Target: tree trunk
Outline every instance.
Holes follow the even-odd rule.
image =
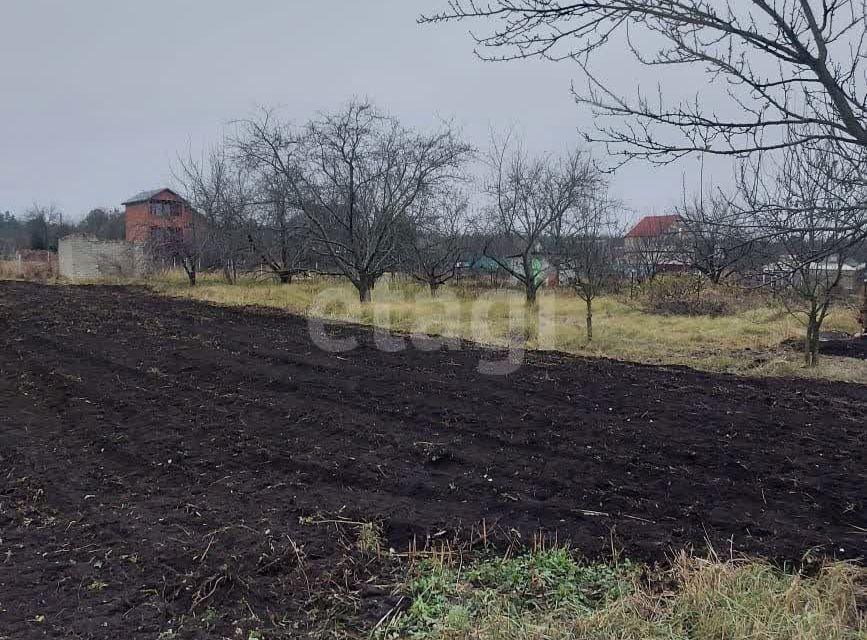
[[[178,256],[181,266],[188,278],[190,288],[191,287],[195,287],[197,280],[197,272],[196,263],[194,259],[182,256]]]
[[[860,313],[860,321],[862,326],[862,330],[863,334],[867,335],[867,282],[864,283],[863,292],[862,305]]]
[[[534,283],[528,282],[525,287],[526,293],[526,304],[530,306],[535,305],[537,301],[537,289]]]
[[[237,274],[231,259],[227,259],[224,263],[224,277],[227,283],[228,284],[232,285],[236,284],[237,280]]]
[[[291,273],[283,272],[278,273],[279,282],[282,284],[291,284],[293,279]]]
[[[429,284],[430,294],[432,298],[436,298],[438,296],[438,292],[440,285],[440,283],[432,281]]]
[[[819,331],[820,327],[815,313],[811,311],[807,325],[807,333],[805,343],[805,363],[807,367],[815,367],[818,363],[819,337]]]
[[[593,335],[593,325],[592,302],[592,298],[588,297],[586,300],[586,328],[587,338],[588,342],[592,341]]]
[[[374,281],[373,279],[367,276],[362,276],[354,283],[359,295],[359,299],[362,304],[366,304],[371,302],[371,297]]]

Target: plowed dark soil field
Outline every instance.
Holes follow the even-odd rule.
[[[256,624],[296,634],[315,624],[370,625],[396,604],[375,578],[392,569],[388,554],[363,553],[357,543],[366,522],[380,523],[388,547],[401,552],[434,539],[499,544],[545,531],[590,556],[605,555],[614,544],[636,560],[663,561],[671,550],[691,546],[701,551],[709,540],[721,554],[753,553],[777,561],[798,560],[807,552],[863,561],[867,550],[867,387],[836,383],[740,378],[549,354],[532,354],[518,371],[506,377],[482,375],[476,365],[487,353],[473,346],[451,351],[380,351],[367,328],[342,327],[333,331],[359,338],[359,348],[335,355],[313,345],[305,319],[270,311],[230,309],[162,298],[138,289],[0,284],[0,638],[123,638],[210,637],[184,623],[196,617],[221,637]]]

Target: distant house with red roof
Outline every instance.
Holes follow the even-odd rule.
[[[645,240],[649,238],[661,242],[669,242],[672,237],[680,234],[682,230],[682,226],[680,217],[676,215],[664,215],[662,216],[644,216],[626,235],[626,248],[629,249],[631,245],[635,245],[639,243],[641,238]]]
[[[659,272],[681,272],[686,270],[687,266],[680,257],[680,249],[685,231],[681,218],[676,215],[664,215],[660,216],[645,216],[626,234],[624,244],[624,257],[632,272],[641,277],[648,276],[652,278]]]

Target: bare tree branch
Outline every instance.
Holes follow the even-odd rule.
[[[586,74],[587,89],[574,92],[577,100],[591,108],[598,121],[599,135],[590,138],[607,144],[610,152],[626,160],[637,157],[665,163],[692,152],[733,155],[784,148],[825,139],[857,146],[867,146],[867,97],[864,78],[865,6],[864,0],[609,0],[566,2],[558,0],[496,0],[483,4],[470,0],[450,0],[443,12],[419,18],[423,24],[460,20],[476,20],[492,26],[486,34],[474,35],[479,56],[493,61],[535,57],[552,60],[573,59]],[[640,63],[650,66],[697,65],[707,73],[710,81],[723,81],[729,98],[728,108],[702,104],[701,100],[667,102],[661,91],[651,96],[639,90],[630,99],[610,89],[610,79],[593,74],[590,66],[595,55],[604,48],[626,47]],[[725,118],[719,113],[740,113],[738,118]]]

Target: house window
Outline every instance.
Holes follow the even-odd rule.
[[[181,203],[174,201],[150,201],[150,211],[151,215],[159,217],[179,217],[181,214]]]

